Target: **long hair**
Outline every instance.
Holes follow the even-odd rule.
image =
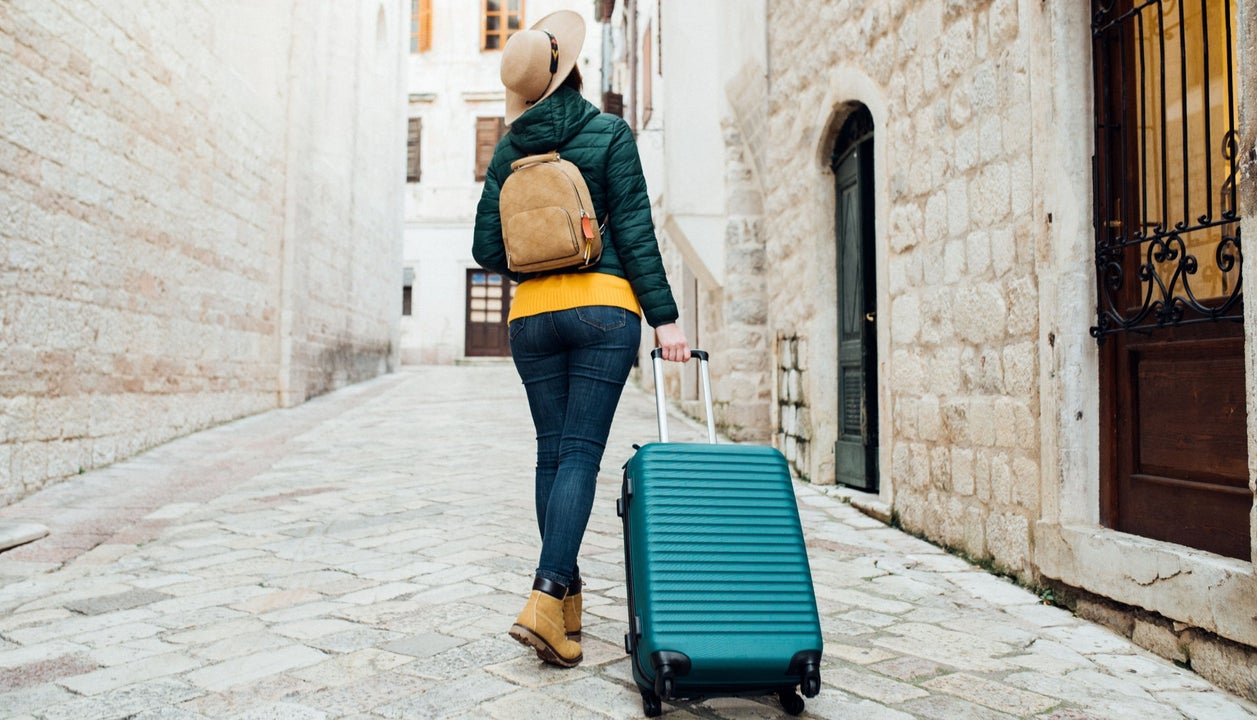
[[[583,81],[578,66],[574,65],[571,71],[561,84],[561,86],[569,87],[579,93],[583,91]]]

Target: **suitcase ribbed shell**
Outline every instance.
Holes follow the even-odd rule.
[[[702,694],[705,687],[767,688],[798,681],[786,673],[796,652],[822,649],[821,631],[802,531],[788,468],[782,454],[770,447],[673,443],[654,443],[642,447],[626,467],[626,542],[630,579],[630,605],[636,618],[635,670],[652,682],[651,654],[661,650],[684,653],[693,663],[689,674],[677,678],[677,695]]]

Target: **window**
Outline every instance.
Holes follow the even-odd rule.
[[[476,123],[476,139],[475,151],[476,155],[475,174],[475,181],[484,181],[496,145],[506,132],[506,126],[502,117],[478,117]]]
[[[411,20],[410,53],[422,53],[430,50],[432,43],[432,0],[411,0]]]
[[[408,122],[407,151],[407,183],[416,183],[420,181],[421,167],[420,157],[422,126],[422,118],[410,118]]]
[[[603,103],[602,110],[607,113],[622,117],[624,116],[623,95],[620,93],[609,91],[603,93]]]
[[[1239,216],[1237,212],[1238,145],[1237,58],[1237,10],[1230,4],[1195,4],[1162,0],[1143,2],[1122,1],[1117,4],[1097,2],[1094,22],[1097,154],[1095,197],[1100,218],[1095,257],[1099,276],[1098,323],[1091,333],[1100,340],[1117,332],[1142,332],[1165,326],[1241,319]]]
[[[484,0],[484,17],[482,37],[482,50],[501,50],[510,36],[523,27],[524,0]]]
[[[405,267],[403,276],[402,316],[412,316],[412,291],[414,280],[414,269],[410,267]]]

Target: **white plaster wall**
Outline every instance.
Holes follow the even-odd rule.
[[[475,266],[470,254],[475,209],[484,185],[474,179],[476,117],[502,117],[505,97],[500,80],[501,51],[480,51],[481,3],[462,0],[433,0],[433,46],[429,52],[407,55],[409,116],[422,118],[421,181],[405,185],[405,242],[403,266],[416,268],[411,317],[402,319],[400,343],[404,362],[450,363],[464,356],[465,300],[465,270]],[[584,96],[596,105],[601,106],[601,26],[593,22],[592,3],[575,4],[558,0],[531,0],[525,5],[525,28],[552,12],[565,9],[578,11],[586,20],[586,36],[578,64],[584,83]]]
[[[471,255],[468,226],[458,223],[432,222],[412,225],[407,229],[405,255],[415,272],[415,283],[412,292],[412,308],[424,308],[425,312],[414,312],[408,317],[403,317],[402,348],[403,362],[415,364],[450,364],[463,357],[465,338],[465,270],[477,267]]]
[[[725,227],[729,198],[725,180],[727,154],[723,124],[731,117],[727,86],[748,64],[766,68],[765,4],[760,0],[729,3],[718,0],[692,0],[682,3],[664,3],[662,17],[662,56],[663,82],[656,81],[656,97],[662,95],[662,101],[656,103],[655,112],[663,116],[666,128],[663,219],[687,262],[698,276],[709,278],[718,287],[726,282]],[[654,3],[641,3],[644,17]]]

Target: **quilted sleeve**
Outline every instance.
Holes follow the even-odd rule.
[[[621,118],[617,118],[612,129],[607,166],[608,202],[608,228],[624,272],[634,291],[649,324],[654,327],[673,322],[678,318],[678,311],[667,279],[654,230],[649,197],[637,147],[628,124]]]
[[[503,274],[514,280],[519,281],[519,275],[509,271],[502,236],[501,223],[498,206],[500,187],[500,163],[496,162],[496,152],[494,162],[490,162],[486,175],[481,197],[478,203],[473,233],[472,254],[476,262],[486,270]]]

